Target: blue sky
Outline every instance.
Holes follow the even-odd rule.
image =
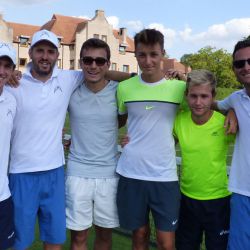
[[[41,25],[50,20],[53,14],[60,14],[70,16],[93,18],[96,9],[103,9],[108,20],[115,28],[123,27],[127,28],[130,36],[134,36],[134,34],[143,28],[156,28],[163,32],[165,36],[165,49],[170,57],[179,59],[183,54],[196,52],[201,48],[207,46],[211,46],[217,49],[221,48],[231,52],[235,43],[244,37],[250,35],[250,0],[194,0],[190,1],[186,0],[128,0],[124,1],[106,0],[5,0],[0,0],[0,11],[6,21],[38,25]]]

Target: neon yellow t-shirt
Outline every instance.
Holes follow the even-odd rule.
[[[232,141],[232,137],[225,135],[225,128],[223,128],[224,122],[224,115],[214,111],[209,121],[202,125],[198,125],[194,123],[191,117],[191,111],[179,113],[175,121],[174,130],[174,134],[179,141],[182,156],[181,175],[180,181],[181,187],[181,192],[185,195],[191,198],[201,200],[207,200],[226,197],[231,194],[230,193],[227,188],[228,181],[226,161],[229,142]]]

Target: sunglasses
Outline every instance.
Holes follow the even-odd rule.
[[[250,58],[249,58],[245,60],[239,60],[233,61],[233,66],[238,69],[243,68],[245,65],[247,61],[248,65],[250,65]]]
[[[109,61],[105,58],[101,57],[91,58],[93,57],[83,57],[79,59],[84,63],[82,64],[88,65],[92,65],[93,63],[94,62],[95,62],[97,66],[102,66],[107,62]]]

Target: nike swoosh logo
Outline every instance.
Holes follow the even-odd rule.
[[[154,106],[145,106],[146,111],[147,110],[150,110],[154,108]]]
[[[176,220],[172,222],[172,225],[175,225],[176,224],[178,220]]]

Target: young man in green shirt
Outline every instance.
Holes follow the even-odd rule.
[[[227,188],[228,179],[226,162],[228,147],[232,137],[226,135],[224,125],[225,117],[221,114],[210,109],[214,100],[216,81],[214,75],[210,72],[206,70],[194,70],[187,76],[187,85],[186,96],[190,111],[180,112],[175,120],[174,131],[174,135],[179,142],[182,156],[180,185],[182,197],[180,210],[179,225],[176,236],[176,246],[177,250],[199,250],[202,240],[203,232],[205,232],[205,241],[207,250],[226,250],[229,230],[230,198],[230,193]]]

